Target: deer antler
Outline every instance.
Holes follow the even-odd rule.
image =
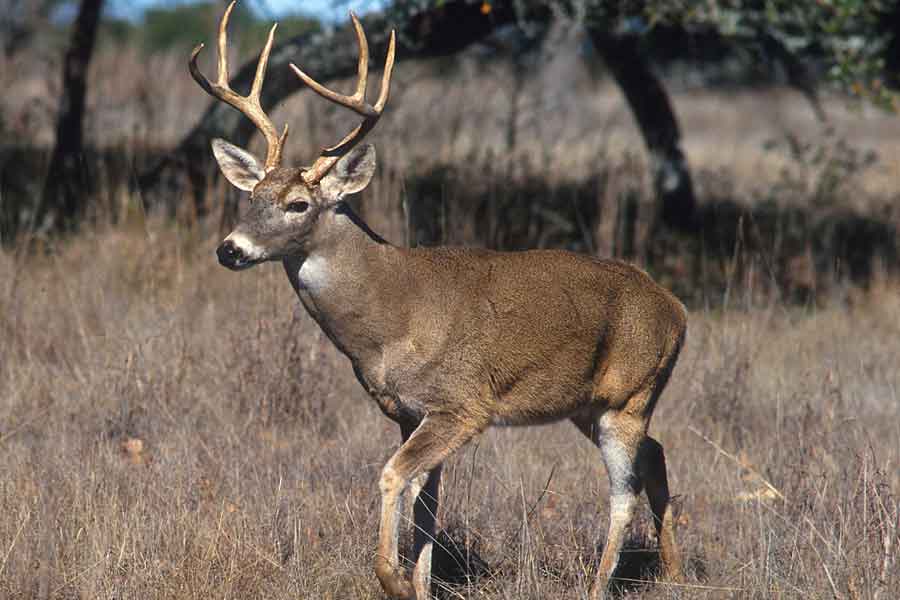
[[[379,97],[374,106],[366,103],[366,97],[369,51],[366,37],[360,21],[352,11],[350,15],[356,32],[359,51],[357,91],[351,96],[342,95],[325,87],[314,80],[291,62],[290,66],[299,78],[315,92],[326,99],[339,105],[347,107],[363,117],[363,121],[337,144],[324,150],[311,167],[304,171],[303,178],[310,186],[318,183],[338,161],[344,155],[348,152],[374,127],[381,115],[389,96],[390,82],[395,56],[395,31],[391,33]]]
[[[247,116],[262,133],[267,143],[265,166],[267,172],[280,165],[283,147],[288,134],[287,123],[280,138],[273,123],[263,110],[260,103],[260,94],[265,73],[274,38],[277,23],[272,26],[266,43],[260,55],[255,75],[249,95],[245,97],[238,94],[231,89],[228,82],[227,45],[227,24],[237,0],[233,0],[228,6],[220,22],[218,38],[218,75],[216,83],[210,82],[200,71],[197,65],[197,58],[204,45],[200,44],[193,50],[189,65],[191,74],[195,81],[210,95],[225,102]]]

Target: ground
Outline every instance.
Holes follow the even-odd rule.
[[[213,264],[214,237],[153,221],[97,229],[39,259],[10,252],[0,255],[0,473],[0,596],[11,598],[380,598],[371,567],[377,524],[379,470],[399,443],[399,433],[357,386],[348,365],[301,310],[278,264],[236,275]],[[650,427],[665,447],[679,515],[677,537],[688,567],[684,585],[655,581],[655,548],[648,508],[643,504],[621,572],[624,597],[894,597],[899,586],[897,537],[900,445],[900,379],[896,367],[900,336],[900,297],[897,286],[884,282],[817,307],[793,307],[778,303],[730,310],[693,308],[685,350]],[[567,423],[547,427],[492,430],[451,460],[444,476],[438,577],[437,588],[448,598],[581,598],[586,591],[597,548],[606,536],[607,484],[599,453]]]

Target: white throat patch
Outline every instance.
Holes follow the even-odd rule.
[[[311,255],[305,259],[298,273],[298,278],[302,287],[314,291],[323,289],[327,287],[329,276],[329,270],[327,262],[323,257]]]

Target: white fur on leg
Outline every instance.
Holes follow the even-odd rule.
[[[610,519],[619,522],[624,522],[626,527],[630,523],[633,516],[635,505],[637,501],[637,495],[629,493],[621,493],[610,496]]]
[[[431,580],[432,560],[433,542],[429,541],[422,548],[413,573],[413,584],[415,591],[417,600],[431,600]]]
[[[599,444],[610,481],[610,520],[606,543],[592,591],[592,599],[602,597],[619,561],[622,544],[633,516],[638,497],[640,483],[635,470],[634,451],[618,438],[615,428],[601,418],[600,424],[603,429]]]
[[[417,488],[411,496],[411,501],[415,503],[414,508],[415,531],[414,538],[414,556],[417,556],[413,576],[413,583],[417,600],[431,599],[431,578],[433,546],[436,527],[436,515],[438,504],[439,487],[441,475],[441,468],[437,467],[432,471],[416,478],[411,486]]]
[[[383,558],[396,570],[399,565],[398,551],[399,523],[405,512],[403,493],[404,484],[389,461],[382,471],[382,476],[379,484],[382,494],[382,503],[379,550],[383,553]]]
[[[428,477],[428,472],[423,472],[411,480],[407,488],[407,492],[410,503],[414,503],[423,489]]]
[[[607,545],[604,551],[604,556],[608,550],[611,554],[611,562],[608,569],[602,575],[608,579],[613,575],[620,559],[621,546],[633,517],[634,511],[638,498],[635,494],[622,493],[610,496],[610,523],[607,538]]]

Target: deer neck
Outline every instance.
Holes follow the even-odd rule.
[[[322,212],[314,231],[302,253],[287,257],[283,261],[288,277],[303,306],[338,348],[356,362],[381,353],[384,346],[391,343],[402,334],[402,311],[391,304],[390,291],[396,288],[396,258],[398,250],[375,234],[344,202]]]

